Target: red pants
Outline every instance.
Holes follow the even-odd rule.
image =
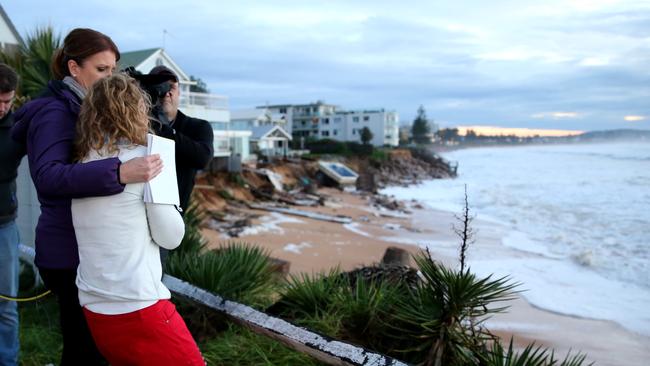
[[[155,304],[146,308],[130,313],[114,315],[107,315],[95,313],[84,308],[84,313],[89,327],[96,344],[100,351],[112,366],[174,366],[178,365],[199,366],[205,366],[205,362],[202,358],[201,354],[185,323],[176,310],[175,306],[169,300],[160,300]]]

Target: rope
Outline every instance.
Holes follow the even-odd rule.
[[[26,302],[38,300],[48,295],[52,291],[48,290],[36,296],[28,297],[24,297],[24,298],[8,296],[0,293],[0,299],[8,301],[22,302]],[[35,254],[34,248],[25,245],[21,243],[19,245],[19,250],[24,256],[33,261]]]
[[[7,300],[5,301],[25,302],[34,301],[42,298],[46,296],[52,292],[48,290],[43,293],[35,296],[29,297],[20,298],[18,297],[13,297],[0,294],[0,299]]]

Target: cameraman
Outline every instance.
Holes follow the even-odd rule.
[[[180,97],[179,80],[176,74],[165,66],[160,65],[153,68],[148,74],[160,77],[168,77],[167,81],[169,89],[160,100],[162,111],[167,119],[161,117],[162,123],[152,125],[157,135],[174,140],[176,147],[176,170],[181,208],[185,211],[188,206],[190,197],[194,184],[197,170],[205,168],[213,156],[213,131],[211,125],[205,120],[189,117],[178,110]]]

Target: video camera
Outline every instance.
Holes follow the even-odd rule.
[[[171,85],[167,82],[175,79],[173,75],[160,74],[156,75],[144,74],[131,66],[121,71],[122,72],[138,81],[141,87],[150,97],[152,109],[150,113],[154,130],[159,131],[161,126],[156,126],[156,122],[162,125],[168,126],[170,122],[162,108],[162,100],[171,89]]]

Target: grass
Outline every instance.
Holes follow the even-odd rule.
[[[56,299],[53,295],[50,295],[38,301],[19,304],[20,328],[20,340],[21,346],[20,365],[29,366],[42,366],[50,363],[57,364],[60,359],[60,354],[62,350],[62,341],[59,326],[58,306]]]
[[[205,343],[200,346],[202,352],[209,365],[228,365],[232,366],[241,365],[297,365],[314,366],[323,364],[304,354],[299,353],[266,336],[260,336],[245,328],[231,324],[226,331],[220,334],[218,338]]]

